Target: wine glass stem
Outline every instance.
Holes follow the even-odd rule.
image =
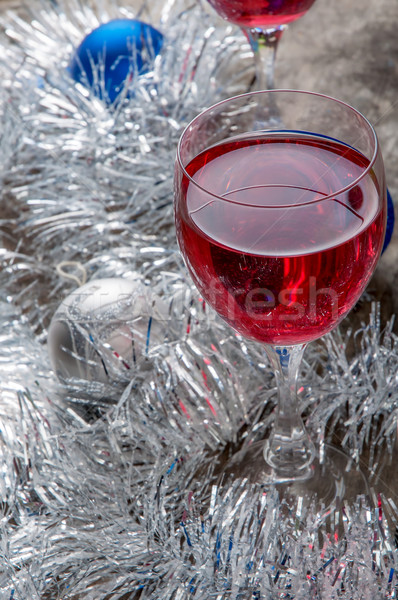
[[[274,88],[274,69],[276,52],[279,41],[286,26],[281,26],[274,29],[249,28],[244,29],[254,54],[255,59],[256,77],[255,89],[259,90],[268,90]]]
[[[310,476],[310,466],[315,455],[315,448],[305,428],[299,412],[297,395],[296,391],[299,368],[306,345],[297,345],[289,347],[269,346],[264,347],[270,361],[276,378],[278,391],[278,400],[275,423],[272,434],[265,446],[264,455],[266,462],[274,469],[276,477],[286,480],[302,479]]]

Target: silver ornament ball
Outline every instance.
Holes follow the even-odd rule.
[[[166,303],[139,279],[107,278],[91,281],[77,289],[64,299],[52,318],[48,334],[48,347],[51,363],[59,379],[65,381],[76,378],[93,382],[111,383],[115,381],[129,381],[137,368],[143,368],[147,358],[161,348],[167,338],[168,326],[168,312]]]

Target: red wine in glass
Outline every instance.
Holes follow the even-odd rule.
[[[213,7],[223,18],[240,26],[240,27],[261,28],[265,29],[282,26],[292,22],[303,16],[316,0],[211,0],[208,1]]]
[[[198,115],[183,132],[178,147],[175,174],[175,210],[177,238],[188,269],[200,293],[222,318],[244,337],[262,343],[276,377],[278,396],[274,425],[267,441],[252,444],[249,436],[241,452],[231,459],[225,472],[267,485],[293,485],[301,497],[310,498],[313,491],[323,507],[344,493],[346,484],[355,493],[355,475],[345,454],[328,446],[326,460],[324,451],[318,453],[300,418],[296,393],[299,366],[306,344],[331,331],[355,305],[375,269],[383,245],[386,216],[386,189],[383,163],[375,131],[363,116],[345,103],[319,94],[290,90],[271,90],[247,94],[225,100]],[[275,108],[280,118],[276,121],[270,118]]]
[[[207,0],[217,13],[228,21],[240,26],[248,39],[254,54],[256,70],[256,87],[259,90],[274,88],[274,66],[277,47],[281,36],[287,25],[303,16],[316,0]]]
[[[234,329],[248,338],[275,345],[301,344],[322,336],[335,327],[358,299],[372,274],[383,243],[385,213],[380,207],[379,191],[375,182],[370,176],[334,199],[329,195],[347,186],[365,170],[370,162],[362,154],[346,145],[324,137],[297,133],[272,133],[261,137],[242,137],[214,146],[195,157],[186,167],[186,171],[195,183],[185,176],[181,189],[182,197],[179,201],[183,208],[177,231],[179,242],[192,277],[203,296]],[[221,198],[209,199],[200,186]]]

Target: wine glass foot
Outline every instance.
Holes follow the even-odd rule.
[[[351,506],[361,497],[370,498],[369,486],[366,477],[349,456],[334,446],[324,444],[321,455],[317,454],[309,467],[295,473],[294,477],[276,473],[274,469],[268,465],[264,459],[264,442],[260,441],[244,448],[230,459],[223,470],[220,483],[224,484],[230,479],[243,479],[261,488],[265,491],[276,488],[280,498],[287,506],[299,503],[303,505],[312,506],[319,514],[327,514],[328,510]]]

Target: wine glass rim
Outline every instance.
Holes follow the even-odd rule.
[[[349,104],[332,96],[316,92],[296,89],[274,89],[270,90],[260,90],[237,95],[224,99],[204,109],[190,121],[184,129],[178,141],[176,157],[179,166],[185,175],[193,185],[207,194],[221,201],[233,204],[241,204],[241,202],[219,195],[208,190],[199,184],[192,178],[186,170],[181,157],[181,146],[185,135],[193,124],[201,118],[207,113],[230,102],[258,95],[269,94],[293,93],[319,97],[339,104],[350,110],[361,118],[368,127],[373,137],[374,149],[372,156],[366,168],[358,177],[345,186],[328,195],[322,196],[322,201],[333,199],[353,188],[370,172],[376,160],[379,149],[379,144],[376,132],[374,128],[367,118],[359,111]],[[278,208],[287,208],[300,206],[302,204],[291,204],[287,205],[278,205]],[[312,204],[320,200],[312,200],[303,203],[303,205]],[[270,205],[261,208],[271,208],[274,206]],[[269,130],[277,132],[279,130]]]

